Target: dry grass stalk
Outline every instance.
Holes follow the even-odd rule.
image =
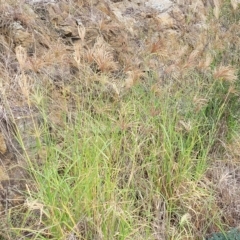
[[[136,84],[139,79],[139,78],[143,76],[143,72],[141,70],[137,69],[136,70],[130,71],[127,72],[128,77],[125,80],[125,87],[128,89],[132,87]]]
[[[197,56],[198,58],[201,53],[198,49],[194,49],[196,50],[193,50],[190,54],[188,58],[188,60],[184,67],[185,68],[191,67],[196,65]]]
[[[84,59],[88,62],[86,63],[92,64],[94,61],[94,49],[86,49],[88,50],[84,51]]]
[[[182,68],[180,64],[174,64],[176,63],[172,64],[165,69],[165,73],[169,76],[170,76],[175,79],[179,79],[181,75],[181,73],[184,68],[183,67]]]
[[[231,0],[231,4],[234,10],[235,11],[238,7],[239,2],[236,0]]]
[[[66,46],[65,46],[60,42],[59,42],[56,44],[51,46],[49,51],[45,54],[43,58],[42,58],[45,64],[46,63],[47,65],[51,65],[53,64],[66,62],[66,61],[68,54]]]
[[[116,31],[120,29],[122,27],[116,23],[113,23],[108,20],[103,20],[102,18],[99,22],[98,26],[100,31],[103,32],[107,32],[107,33],[111,31]]]
[[[108,89],[114,90],[113,91],[116,96],[118,96],[120,95],[120,87],[118,86],[117,85],[115,82],[110,79],[109,78],[107,75],[103,74],[102,73],[101,77],[97,76],[96,81],[98,81],[102,84],[108,87]]]
[[[7,150],[7,148],[3,134],[2,134],[0,130],[0,152],[1,154],[5,154]]]
[[[198,65],[198,67],[199,69],[204,71],[205,70],[209,69],[209,67],[213,60],[211,55],[209,54],[207,54],[205,58],[206,59],[201,60]]]
[[[216,69],[215,70],[213,76],[216,79],[225,80],[231,82],[235,82],[233,81],[237,80],[236,69],[231,66],[221,66]]]
[[[16,57],[19,63],[21,71],[25,70],[27,59],[27,53],[25,48],[24,48],[20,45],[21,46],[17,46],[15,49],[16,55]]]
[[[200,54],[201,53],[198,49],[194,49],[196,50],[193,50],[189,56],[188,61],[189,63],[193,63]]]
[[[85,39],[86,33],[86,28],[83,26],[79,27],[78,25],[78,33],[81,40],[83,44]]]
[[[75,44],[74,49],[74,59],[77,63],[79,65],[81,61],[82,57],[88,64],[93,64],[94,62],[96,63],[99,70],[103,72],[107,72],[117,70],[118,66],[114,59],[112,52],[112,48],[106,43],[102,37],[98,37],[93,47],[91,48],[87,47],[87,51],[83,48],[84,44],[85,32],[85,28],[80,29],[79,27],[79,35],[81,39],[81,43],[79,43]]]
[[[24,74],[21,74],[19,78],[18,84],[19,84],[21,91],[22,95],[28,100],[29,100],[31,88],[30,85],[30,81],[29,77]],[[28,102],[29,104],[29,101]]]
[[[181,46],[179,50],[178,49],[176,55],[175,59],[176,59],[175,63],[178,64],[179,64],[187,53],[189,49],[189,46],[187,45],[183,45],[185,46]]]
[[[117,70],[118,67],[116,62],[114,60],[113,53],[112,55],[112,50],[108,44],[104,41],[102,37],[98,37],[96,42],[94,45],[93,50],[93,58],[97,65],[100,71],[105,72]]]
[[[35,58],[37,57],[33,58],[30,58],[29,60],[31,64],[31,69],[36,73],[40,71],[40,69],[42,69],[46,64],[43,59],[39,58]]]
[[[193,102],[195,104],[195,108],[196,112],[199,112],[203,107],[207,105],[208,101],[208,99],[206,98],[200,97],[196,95],[195,97],[194,95]]]
[[[26,199],[24,204],[29,210],[30,211],[37,211],[35,210],[39,211],[40,215],[39,222],[40,225],[42,223],[42,219],[43,215],[44,215],[48,216],[47,212],[44,209],[45,206],[38,200],[33,198],[29,188],[27,184],[26,185],[26,186],[28,193],[30,197]]]
[[[81,62],[81,57],[82,59],[81,53],[83,50],[82,44],[78,42],[78,44],[77,42],[74,46],[74,50],[73,57],[77,64],[77,66],[80,66]]]
[[[162,40],[163,39],[160,39],[156,41],[150,43],[148,47],[151,54],[155,54],[163,61],[167,59],[168,59],[169,55],[168,50],[167,52],[166,46]]]
[[[232,158],[232,163],[234,163],[239,164],[240,162],[239,163],[240,155],[240,139],[237,135],[235,138],[234,136],[233,142],[228,144],[227,148],[229,153],[230,153],[233,159]]]
[[[163,42],[161,40],[157,40],[159,41],[156,41],[152,43],[151,42],[150,48],[150,52],[153,53],[157,53],[162,50],[163,46]]]
[[[221,1],[217,0],[212,1],[214,2],[214,6],[215,6],[213,10],[214,16],[217,18],[215,19],[219,19],[220,11],[220,2]]]

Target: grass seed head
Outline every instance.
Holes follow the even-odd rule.
[[[113,71],[118,69],[117,63],[114,60],[111,47],[107,45],[107,44],[102,37],[98,37],[96,42],[91,52],[92,54],[92,56],[98,67],[100,71],[105,72]]]
[[[230,66],[221,66],[217,68],[216,68],[214,72],[213,76],[215,79],[224,80],[230,82],[235,82],[233,81],[237,80],[236,69],[234,67]]]

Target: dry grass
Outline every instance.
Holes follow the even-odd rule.
[[[2,205],[0,209],[2,214],[0,236],[4,239],[146,239],[199,239],[215,231],[226,230],[239,224],[239,141],[238,136],[239,82],[239,5],[236,0],[226,1],[213,0],[213,4],[200,1],[185,1],[161,17],[153,11],[144,12],[141,5],[129,15],[130,8],[126,8],[124,14],[128,16],[129,28],[107,1],[66,1],[54,4],[19,4],[9,1],[0,1],[0,94],[1,108],[0,157],[8,178],[18,182],[19,176],[13,171],[16,161],[8,166],[3,161],[9,163],[10,153],[14,154],[13,158],[30,173],[24,188],[16,190],[10,180],[7,187],[1,182],[1,190],[13,189],[12,199],[7,199],[13,206],[6,203],[7,195],[1,197]],[[25,203],[18,201],[20,197],[16,192],[25,190]],[[13,134],[18,138],[18,144],[14,141]],[[116,3],[124,10],[123,3]]]

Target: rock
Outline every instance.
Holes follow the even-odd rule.
[[[15,44],[17,45],[21,45],[21,46],[29,48],[34,41],[33,35],[23,28],[23,26],[18,22],[14,22],[12,26],[13,30],[12,29],[13,35],[13,39]]]
[[[58,2],[55,0],[26,0],[27,3],[31,5],[36,4],[48,4]]]
[[[173,6],[173,2],[168,0],[150,0],[148,1],[144,4],[148,7],[150,7],[160,12],[160,13],[168,10]]]

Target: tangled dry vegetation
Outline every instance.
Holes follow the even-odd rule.
[[[239,104],[240,8],[237,0],[175,0],[168,8],[161,11],[152,8],[143,1],[74,0],[66,1],[23,1],[0,0],[0,155],[1,239],[197,239],[202,239],[213,232],[238,227],[240,216],[239,188],[240,180],[240,139],[237,132]],[[66,186],[82,195],[85,188],[78,190],[77,180],[87,188],[91,184],[80,177],[75,162],[67,165],[65,161],[75,150],[75,137],[70,141],[76,131],[81,132],[77,139],[88,159],[97,152],[96,157],[111,160],[111,175],[101,183],[92,181],[101,192],[92,192],[90,204],[83,199],[75,207],[76,199],[68,199],[69,205],[55,206],[36,195],[47,182],[45,168],[56,168],[56,179],[68,176],[66,181],[77,178]],[[99,163],[99,170],[92,175],[86,173],[86,178],[105,177],[106,163]],[[87,143],[81,139],[94,136],[96,141],[87,152]],[[100,205],[96,202],[105,186],[109,186]],[[53,154],[53,159],[62,158],[56,165],[46,164]],[[52,143],[58,158],[48,149]],[[70,218],[54,213],[58,209]],[[84,168],[90,164],[93,169],[95,164],[85,162]],[[58,195],[57,201],[65,197]],[[76,122],[82,127],[75,128]],[[62,184],[57,191],[62,192]]]

